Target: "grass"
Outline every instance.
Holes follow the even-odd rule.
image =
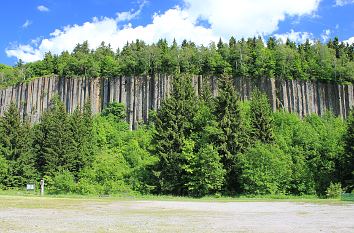
[[[38,206],[38,200],[50,206],[54,206],[55,208],[57,202],[61,203],[60,205],[66,204],[70,205],[78,202],[93,201],[101,202],[124,201],[176,201],[199,202],[302,202],[320,204],[346,204],[344,203],[352,204],[354,201],[342,201],[339,199],[329,199],[319,198],[313,195],[300,196],[284,195],[271,195],[249,196],[244,196],[246,195],[232,197],[224,196],[219,197],[217,196],[208,196],[200,198],[160,195],[143,195],[136,193],[123,193],[107,196],[88,195],[68,194],[60,194],[58,195],[48,194],[43,197],[40,197],[39,193],[29,192],[21,190],[2,190],[0,193],[0,200],[6,200],[0,202],[0,207],[4,207],[3,205],[11,206],[16,205],[23,207],[27,205],[28,202],[30,206],[44,207],[42,206]],[[26,200],[23,204],[20,200]],[[32,206],[31,201],[35,202]]]

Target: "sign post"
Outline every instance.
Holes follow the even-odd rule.
[[[41,179],[40,184],[40,193],[42,197],[44,194],[44,179]]]

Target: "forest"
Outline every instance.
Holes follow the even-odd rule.
[[[337,37],[325,44],[318,41],[306,41],[300,44],[287,40],[283,42],[271,36],[266,42],[259,37],[237,40],[232,36],[226,44],[221,40],[217,43],[212,43],[208,46],[198,46],[193,42],[185,40],[179,45],[174,41],[170,46],[165,39],[161,39],[157,43],[150,45],[140,40],[126,44],[121,50],[113,51],[110,45],[103,42],[96,50],[90,50],[87,41],[76,45],[72,52],[65,51],[58,55],[49,52],[45,54],[43,60],[25,64],[20,59],[14,67],[0,64],[0,87],[4,87],[27,81],[34,78],[53,74],[65,77],[109,78],[123,76],[152,76],[156,74],[162,74],[177,75],[182,74],[212,76],[228,75],[233,77],[260,78],[264,77],[280,79],[317,80],[341,83],[354,83],[354,44],[340,42]]]
[[[6,113],[0,119],[0,189],[23,189],[28,182],[37,182],[44,177],[48,193],[57,194],[110,195],[122,193],[133,193],[200,197],[208,195],[222,196],[275,194],[280,195],[312,195],[333,197],[344,191],[352,192],[354,185],[354,110],[345,121],[329,112],[323,116],[311,115],[303,118],[281,110],[272,112],[266,94],[256,90],[249,101],[241,101],[232,84],[232,78],[222,75],[226,72],[233,72],[237,75],[264,76],[271,69],[239,64],[236,70],[222,56],[230,58],[233,51],[255,42],[254,46],[261,46],[259,39],[229,44],[221,44],[216,47],[198,49],[189,43],[176,50],[181,55],[188,57],[186,61],[204,53],[215,53],[220,55],[207,56],[210,60],[201,67],[192,62],[180,63],[179,68],[188,70],[175,74],[171,96],[164,100],[159,110],[150,112],[149,122],[139,126],[138,130],[130,131],[125,119],[126,110],[123,104],[115,102],[109,103],[99,115],[93,115],[89,103],[69,114],[57,96],[52,99],[51,104],[38,123],[32,125],[26,120],[22,121],[15,103],[9,106]],[[58,72],[70,76],[75,69],[75,75],[102,76],[113,76],[122,72],[134,74],[159,71],[154,69],[170,69],[163,72],[173,72],[179,66],[171,64],[175,56],[159,60],[162,64],[153,63],[148,70],[142,56],[136,56],[138,52],[145,53],[145,49],[140,50],[139,45],[151,50],[166,43],[161,40],[157,46],[145,46],[141,41],[131,44],[124,48],[118,57],[107,47],[103,46],[95,51],[88,52],[85,44],[81,45],[71,54],[65,53],[54,59],[49,53],[43,61],[18,66],[14,69],[19,71],[21,66],[32,76]],[[196,96],[188,72],[211,72],[220,76],[219,95],[214,98],[207,86],[203,87],[201,95]],[[257,52],[276,54],[281,50],[292,52],[295,58],[302,55],[303,46],[275,44],[273,49],[263,47],[255,53],[243,54],[243,60],[259,59]],[[310,68],[295,75],[291,65],[286,65],[286,70],[278,70],[275,64],[273,75],[277,76],[307,79],[317,77],[332,79],[336,76],[313,76],[318,70]],[[353,67],[352,58],[342,54],[333,61]],[[351,81],[347,68],[341,67],[342,71],[336,81]],[[319,47],[335,55],[335,49],[319,44],[309,46],[311,50]],[[96,65],[89,65],[93,56],[103,56]],[[174,51],[174,46],[165,48],[169,55]],[[85,60],[75,60],[77,56],[87,56]],[[128,65],[125,56],[134,57]],[[74,61],[86,61],[82,66]],[[331,71],[338,72],[331,64]],[[49,66],[56,61],[58,66]],[[67,68],[70,63],[76,68]],[[64,59],[73,60],[65,64]],[[121,62],[118,66],[111,64]],[[228,55],[222,55],[224,50]]]

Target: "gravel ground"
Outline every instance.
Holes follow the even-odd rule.
[[[199,202],[163,201],[81,201],[66,203],[67,200],[57,201],[55,205],[41,205],[39,199],[37,205],[31,203],[30,208],[21,206],[0,204],[0,232],[99,232],[209,232],[331,232],[354,232],[354,204],[316,204],[292,202]],[[20,203],[26,206],[26,200]],[[0,202],[5,201],[0,198]]]

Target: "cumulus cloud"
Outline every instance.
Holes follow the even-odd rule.
[[[310,15],[314,13],[319,4],[320,0],[236,0],[184,0],[189,14],[195,17],[206,20],[210,23],[211,27],[215,33],[224,37],[229,37],[233,35],[237,37],[248,37],[256,35],[267,35],[277,30],[279,22],[285,19],[286,16],[295,16]]]
[[[312,44],[313,40],[313,34],[308,32],[295,32],[294,30],[290,30],[292,31],[282,34],[274,34],[274,36],[276,39],[280,39],[284,44],[288,38],[292,41],[298,43],[303,43],[308,39]]]
[[[39,60],[41,57],[42,59],[42,54],[39,53],[41,53],[38,49],[34,49],[32,46],[28,45],[19,45],[16,49],[12,50],[8,50],[6,51],[7,55],[11,57],[12,56],[16,57],[21,60],[27,62],[31,62]]]
[[[353,4],[354,2],[354,0],[336,0],[336,4],[334,5],[339,6],[344,6],[349,4]]]
[[[354,44],[354,36],[350,38],[342,42],[350,44]]]
[[[81,25],[71,25],[67,26],[62,29],[57,29],[46,38],[42,39],[37,45],[19,45],[6,50],[7,55],[19,58],[27,62],[42,58],[45,52],[50,51],[53,53],[58,54],[65,50],[72,51],[76,44],[87,40],[92,48],[96,48],[103,41],[110,43],[113,49],[123,46],[128,41],[132,41],[140,38],[148,43],[156,42],[159,38],[166,38],[170,43],[175,39],[180,43],[185,39],[194,41],[195,43],[207,45],[212,41],[217,41],[220,37],[224,39],[234,36],[238,38],[258,35],[263,36],[273,34],[278,28],[278,24],[288,16],[295,16],[312,15],[316,10],[320,0],[255,0],[251,1],[245,0],[184,0],[183,6],[177,6],[160,13],[155,13],[152,17],[152,22],[144,26],[132,26],[129,21],[139,16],[145,3],[144,1],[136,11],[118,12],[115,18],[93,18],[90,22],[86,22]],[[295,36],[296,39],[307,38],[310,34],[296,32],[292,32],[287,36]],[[209,26],[198,25],[202,21],[207,22]]]
[[[24,24],[23,23],[22,28],[28,28],[32,23],[30,20],[26,20]]]

